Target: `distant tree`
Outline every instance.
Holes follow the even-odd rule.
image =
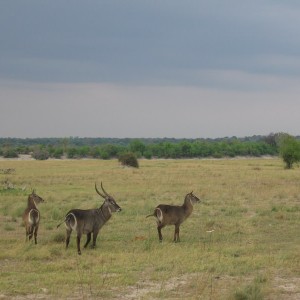
[[[90,152],[90,147],[88,146],[82,146],[77,149],[77,154],[78,152],[79,157],[88,157],[88,156]]]
[[[278,142],[277,135],[273,133],[270,133],[269,135],[264,138],[264,141],[268,144],[274,147],[277,147],[278,146],[277,143]]]
[[[134,153],[135,153],[139,156],[143,156],[144,152],[146,148],[146,146],[139,140],[134,140],[130,142],[129,146],[129,150]]]
[[[300,161],[300,142],[295,138],[292,136],[288,135],[284,135],[280,140],[279,147],[279,152],[285,164],[287,169],[291,169],[292,168],[294,163],[296,163]]]
[[[180,157],[192,157],[192,145],[191,143],[186,141],[183,141],[179,143],[179,147]]]
[[[71,147],[67,149],[67,157],[70,158],[78,158],[78,153],[77,148],[73,147]]]
[[[105,144],[101,146],[101,152],[105,152],[107,157],[108,158],[117,157],[118,151],[119,151],[119,147],[115,145],[109,144]]]
[[[280,141],[284,138],[288,136],[289,136],[289,134],[280,132],[276,133],[270,133],[268,136],[264,137],[263,141],[271,146],[275,149],[278,150],[278,149],[280,145]]]

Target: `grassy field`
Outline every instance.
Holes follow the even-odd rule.
[[[0,169],[15,168],[14,174],[0,174],[0,299],[237,299],[300,299],[300,169],[285,170],[282,161],[275,159],[195,160],[140,160],[140,169],[122,168],[115,159],[107,161],[95,160],[0,161]],[[99,185],[102,180],[106,191],[111,194],[122,208],[122,212],[114,214],[110,221],[103,227],[98,237],[96,249],[84,249],[81,257],[77,254],[74,232],[68,250],[65,250],[64,240],[65,230],[63,226],[57,229],[56,225],[63,219],[66,212],[72,208],[98,208],[103,201],[94,190],[95,180]],[[181,243],[172,243],[174,227],[163,228],[164,243],[159,242],[154,218],[145,218],[157,204],[181,204],[186,194],[192,190],[203,201],[194,207],[193,215],[181,226]],[[41,221],[37,245],[25,241],[25,231],[20,220],[32,187],[46,202],[39,205]],[[7,181],[13,184],[14,189],[5,189]]]

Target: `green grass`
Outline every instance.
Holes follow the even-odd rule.
[[[14,184],[15,190],[4,190],[0,184],[0,270],[0,295],[25,297],[42,295],[51,299],[100,299],[246,299],[287,299],[300,296],[300,256],[300,169],[285,170],[281,161],[277,159],[195,160],[139,160],[140,169],[123,168],[114,160],[95,160],[1,161],[1,168],[15,168],[15,174],[0,174],[0,183],[7,179]],[[64,243],[64,227],[55,228],[70,208],[98,208],[103,201],[94,190],[95,180],[99,185],[102,180],[105,188],[122,208],[122,212],[114,214],[111,220],[101,229],[96,249],[84,249],[81,257],[77,255],[74,232],[67,252]],[[172,243],[174,227],[163,228],[164,243],[159,243],[154,218],[145,218],[159,203],[182,204],[185,194],[192,191],[203,200],[195,206],[193,214],[180,228],[181,243]],[[37,245],[25,241],[25,230],[22,226],[21,216],[27,202],[27,196],[33,187],[46,202],[39,205],[41,221]],[[284,288],[291,283],[295,283],[293,289]]]

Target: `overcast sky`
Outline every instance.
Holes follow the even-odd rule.
[[[148,0],[74,0],[70,1],[64,0],[0,0],[0,137],[67,137],[71,136],[88,137],[166,137],[185,138],[266,135],[272,132],[286,132],[296,136],[300,134],[300,3],[296,0],[254,0],[250,1],[230,0]]]

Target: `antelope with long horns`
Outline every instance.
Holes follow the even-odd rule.
[[[28,200],[27,207],[24,212],[23,215],[23,222],[25,226],[26,232],[26,241],[28,237],[29,242],[32,238],[34,235],[34,240],[36,245],[37,243],[37,235],[39,226],[40,218],[40,213],[37,207],[37,204],[44,202],[44,201],[41,197],[36,194],[34,190],[33,190],[31,194],[28,196]]]
[[[80,243],[81,238],[83,234],[87,234],[87,239],[84,248],[86,248],[90,242],[93,234],[93,240],[92,247],[94,248],[96,245],[96,241],[98,234],[100,230],[103,226],[111,217],[113,212],[121,211],[121,207],[117,204],[114,198],[105,191],[101,181],[101,188],[104,193],[100,193],[95,182],[95,190],[104,200],[103,204],[99,208],[95,209],[89,209],[85,210],[79,209],[73,209],[68,212],[65,217],[64,221],[56,226],[58,227],[64,222],[66,226],[66,248],[68,248],[69,243],[71,234],[73,230],[77,232],[77,250],[79,255],[81,254]]]
[[[153,214],[148,215],[147,217],[153,216],[156,217],[159,240],[161,243],[163,238],[162,236],[161,229],[167,225],[174,225],[175,227],[174,238],[174,242],[180,242],[179,233],[179,228],[182,223],[190,216],[193,210],[193,205],[201,200],[191,192],[186,195],[184,201],[183,205],[180,206],[160,204],[154,210]]]

